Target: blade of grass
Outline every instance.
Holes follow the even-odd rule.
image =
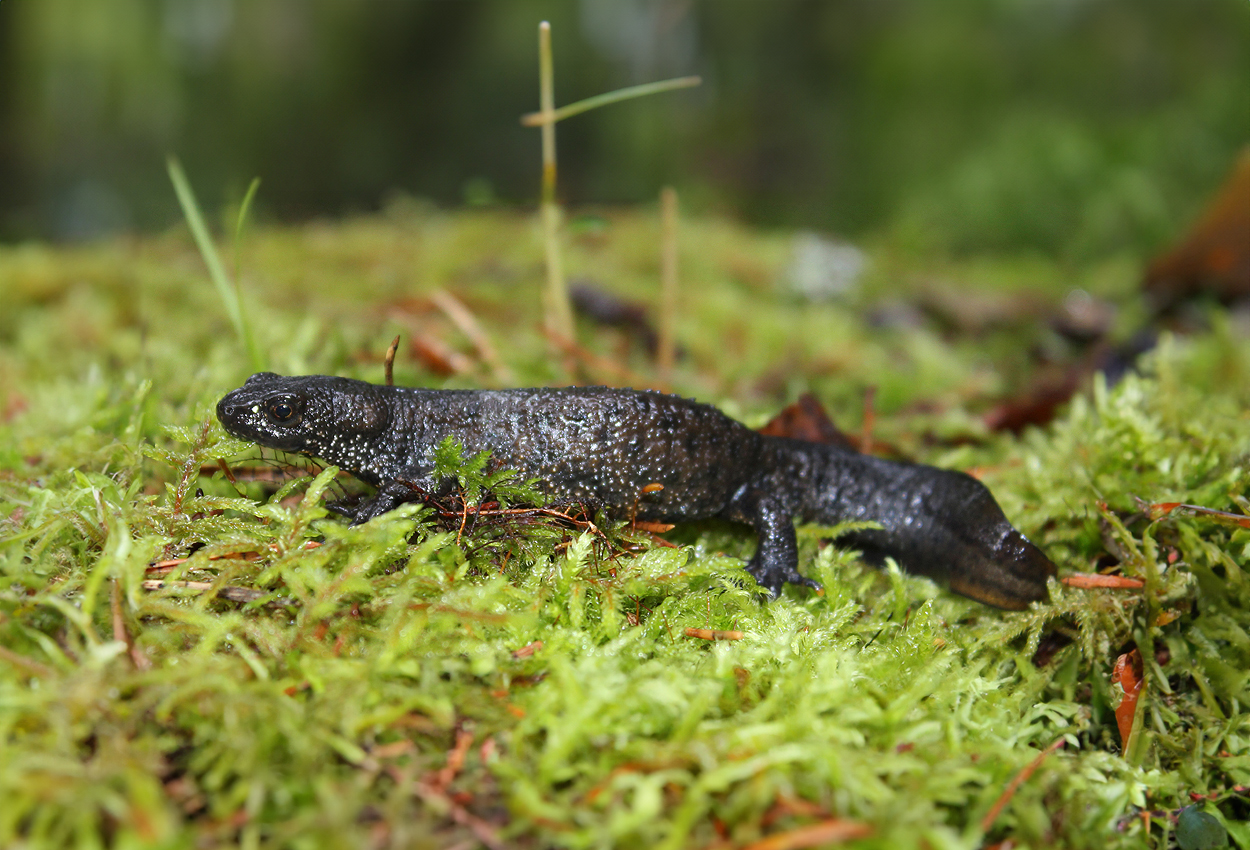
[[[561,121],[581,113],[613,103],[678,89],[694,87],[701,84],[701,77],[696,76],[683,77],[637,85],[616,90],[581,100],[552,111],[549,120],[545,111],[532,112],[522,116],[520,120],[523,126],[532,127]]]
[[[265,364],[241,309],[239,294],[236,286],[226,271],[206,226],[193,191],[177,158],[171,156],[167,160],[167,169],[184,215],[214,284],[239,337],[247,349],[254,371],[264,371]]]
[[[240,265],[240,252],[243,229],[252,204],[260,186],[260,178],[256,176],[250,184],[240,205],[237,216],[234,240],[234,270],[236,282],[236,292]]]

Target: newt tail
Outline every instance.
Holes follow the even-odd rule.
[[[219,402],[216,413],[228,433],[264,446],[322,458],[376,487],[378,493],[354,511],[353,522],[362,523],[443,484],[433,479],[432,449],[451,435],[471,454],[489,449],[496,463],[538,480],[549,504],[582,503],[616,516],[663,522],[717,518],[753,525],[760,542],[747,570],[774,594],[787,582],[816,585],[799,573],[794,519],[830,525],[853,520],[877,522],[881,529],[857,531],[847,538],[871,557],[893,556],[904,569],[946,580],[953,591],[997,607],[1019,609],[1047,597],[1047,579],[1055,574],[1055,565],[1011,525],[986,487],[966,474],[923,465],[883,460],[840,447],[762,435],[727,417],[714,407],[672,395],[603,387],[538,388],[490,391],[402,388],[327,376],[286,377],[260,372]]]
[[[1047,598],[1046,581],[1057,570],[1047,556],[1013,527],[983,483],[964,473],[920,464],[892,461],[863,454],[838,446],[772,438],[782,442],[778,453],[788,456],[794,479],[813,481],[813,487],[799,489],[795,515],[808,522],[831,525],[840,522],[860,520],[877,522],[882,528],[855,531],[838,539],[862,550],[868,559],[879,562],[891,556],[907,570],[947,581],[953,591],[996,607],[1018,609]]]

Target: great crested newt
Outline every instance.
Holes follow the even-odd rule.
[[[877,558],[890,556],[910,571],[946,580],[953,591],[994,606],[1018,610],[1047,597],[1047,579],[1056,573],[1052,561],[1010,524],[986,486],[966,474],[925,465],[881,459],[841,447],[759,434],[708,405],[674,395],[605,387],[536,388],[497,390],[444,390],[375,385],[347,378],[257,373],[219,402],[216,414],[228,433],[266,447],[321,458],[377,488],[377,493],[348,515],[358,525],[439,488],[432,476],[431,450],[450,435],[470,454],[489,449],[495,462],[539,483],[549,504],[583,504],[612,516],[666,522],[719,518],[753,526],[760,542],[746,569],[775,595],[786,582],[817,586],[799,573],[794,520],[830,525],[847,521],[873,521],[881,528],[854,532],[841,539]]]

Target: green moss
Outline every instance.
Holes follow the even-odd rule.
[[[792,589],[769,603],[742,568],[750,534],[714,523],[673,531],[674,548],[593,518],[510,515],[466,525],[415,504],[361,528],[345,528],[324,506],[356,485],[325,470],[284,484],[224,480],[215,461],[258,456],[216,426],[211,407],[247,370],[184,234],[65,250],[31,247],[0,250],[9,303],[0,332],[0,843],[33,846],[441,846],[484,839],[528,847],[736,846],[834,816],[867,822],[875,832],[855,846],[971,848],[1004,837],[1028,847],[1168,847],[1167,817],[1199,793],[1243,845],[1250,769],[1250,530],[1179,512],[1151,520],[1135,499],[1241,512],[1250,496],[1250,348],[1220,313],[1205,335],[1165,339],[1136,375],[1077,399],[1053,425],[1018,438],[984,436],[972,415],[1022,362],[1020,327],[946,345],[930,330],[874,332],[856,303],[800,305],[778,289],[787,240],[714,220],[682,223],[688,259],[679,325],[687,352],[672,385],[759,424],[800,390],[817,389],[844,426],[859,428],[863,387],[882,387],[878,435],[946,465],[979,466],[1009,515],[1068,571],[1088,571],[1110,550],[1142,591],[1052,588],[1052,603],[1016,614],[993,611],[897,571],[877,571],[812,535],[802,538],[803,569],[826,584],[823,596]],[[528,219],[492,212],[450,215],[399,204],[384,217],[259,232],[243,247],[244,302],[275,369],[381,378],[380,355],[394,333],[435,338],[466,357],[470,370],[447,378],[401,354],[397,382],[484,386],[500,380],[469,338],[423,297],[438,286],[453,289],[481,321],[516,384],[615,379],[593,362],[569,376],[536,329],[540,252]],[[605,287],[645,297],[655,272],[655,220],[606,210],[602,227],[573,237],[571,271],[592,270]],[[1056,302],[1065,278],[1028,261],[941,266],[944,278],[1004,288],[1024,282]],[[1136,735],[1122,756],[1111,667],[1135,645],[1146,659]],[[469,500],[524,501],[522,488],[445,447]],[[870,292],[905,292],[927,262],[880,246]],[[650,383],[650,364],[610,334],[581,328],[589,346]],[[1012,779],[1058,738],[1067,745],[1046,758],[983,835],[981,823]],[[1130,297],[1117,264],[1082,270],[1085,288]],[[1030,659],[1048,633],[1071,641],[1041,668]],[[974,446],[929,446],[925,431],[978,437]],[[741,640],[700,640],[687,628],[742,632]],[[1156,812],[1146,839],[1140,810]]]

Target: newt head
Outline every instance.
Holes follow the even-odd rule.
[[[216,414],[225,430],[233,436],[253,442],[265,447],[323,457],[334,462],[327,454],[340,455],[342,449],[374,434],[386,423],[386,409],[369,396],[369,385],[348,379],[323,376],[305,376],[291,377],[263,372],[252,375],[243,386],[227,394],[217,403]]]
[[[1057,574],[1056,566],[1042,551],[1013,527],[1009,526],[990,556],[971,560],[951,569],[948,576],[950,588],[957,593],[996,607],[1011,610],[1025,610],[1032,601],[1046,601],[1049,597],[1047,580]]]
[[[229,393],[219,401],[216,409],[217,417],[227,432],[236,437],[258,443],[263,446],[289,451],[301,451],[305,446],[305,416],[310,413],[315,420],[318,406],[316,400],[298,380],[265,372],[252,375],[242,387]]]
[[[936,489],[930,493],[929,507],[937,511],[951,538],[944,542],[934,539],[931,544],[931,557],[945,563],[942,572],[953,591],[989,605],[1010,610],[1024,610],[1031,602],[1048,600],[1048,579],[1056,575],[1056,565],[1011,524],[989,490],[981,482],[961,473],[935,469],[924,473]],[[940,551],[946,557],[936,558]]]

